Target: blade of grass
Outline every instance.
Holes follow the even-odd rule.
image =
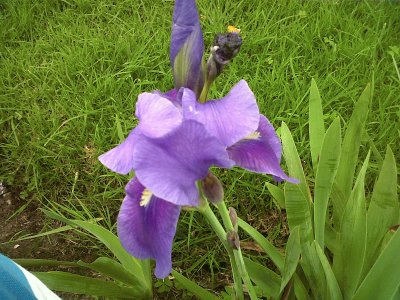
[[[325,130],[323,118],[323,112],[322,108],[321,97],[316,83],[313,77],[310,88],[309,107],[309,130],[310,148],[312,160],[313,169],[316,170],[318,163],[322,146],[322,142],[325,134]]]

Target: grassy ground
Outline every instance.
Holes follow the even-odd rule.
[[[120,142],[122,131],[124,137],[136,124],[133,115],[137,94],[157,89],[165,91],[173,87],[168,54],[173,1],[128,1],[50,0],[44,1],[0,0],[0,179],[6,182],[23,203],[39,206],[48,206],[75,218],[103,217],[103,226],[113,228],[127,178],[110,172],[97,161],[97,156]],[[241,52],[216,83],[211,93],[213,97],[222,97],[240,79],[245,78],[257,97],[260,109],[277,128],[283,120],[291,129],[306,167],[310,166],[307,138],[308,90],[311,78],[315,78],[322,94],[324,111],[327,115],[326,124],[339,115],[344,125],[351,113],[352,106],[368,82],[374,83],[374,96],[361,156],[373,145],[380,154],[390,144],[399,162],[400,77],[397,70],[400,59],[395,47],[400,47],[400,5],[391,2],[343,1],[252,1],[199,0],[198,4],[207,49],[216,33],[225,31],[227,25],[234,25],[242,30],[244,42]],[[210,288],[216,288],[228,273],[221,247],[201,218],[185,211],[180,221],[174,249],[174,266],[203,281]],[[264,185],[271,178],[237,169],[218,172],[225,184],[227,204],[237,208],[239,215],[259,228],[278,245],[284,244],[285,224],[272,203]],[[378,167],[373,163],[370,172],[374,173]]]

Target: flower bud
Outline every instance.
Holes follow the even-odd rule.
[[[202,181],[201,188],[202,186],[202,191],[205,197],[211,202],[215,204],[223,200],[224,194],[222,183],[220,181],[215,175],[210,172],[208,174]]]
[[[213,45],[211,49],[212,54],[214,60],[218,63],[216,64],[225,65],[237,55],[240,49],[242,43],[242,39],[237,32],[230,32],[222,34],[221,33],[217,34],[213,41]]]
[[[236,211],[233,207],[229,207],[229,215],[231,222],[233,226],[236,231],[238,230],[238,217]]]
[[[238,231],[231,231],[227,233],[227,240],[229,244],[234,250],[238,250],[240,247],[240,241],[239,236],[237,232]]]
[[[242,40],[238,33],[239,32],[229,32],[224,34],[218,33],[214,39],[213,44],[211,48],[211,55],[207,63],[207,80],[210,82],[214,81],[214,79],[222,73],[224,66],[228,64],[238,53],[242,44]]]

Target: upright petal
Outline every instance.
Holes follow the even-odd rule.
[[[139,95],[136,107],[136,115],[140,121],[138,126],[143,134],[150,137],[161,137],[179,126],[182,121],[182,115],[178,107],[174,103],[158,94],[152,93],[143,93]]]
[[[231,89],[228,95],[221,99],[208,101],[205,103],[198,103],[191,92],[187,90],[184,91],[182,101],[184,118],[194,119],[203,124],[209,133],[217,137],[224,145],[228,147],[249,135],[257,129],[259,118],[259,111],[255,97],[245,80],[242,80]]]
[[[130,254],[140,259],[144,259],[151,258],[156,260],[156,265],[155,274],[157,278],[165,278],[171,272],[172,266],[171,256],[173,239],[176,231],[176,227],[180,212],[180,207],[153,196],[151,196],[150,202],[144,206],[140,205],[141,198],[145,187],[135,178],[130,181],[126,187],[126,196],[122,204],[117,223],[118,235],[123,246]]]
[[[204,50],[204,43],[195,0],[176,0],[174,10],[170,49],[170,60],[174,75],[175,86],[176,88],[185,87],[189,88],[199,94],[202,88],[204,81],[202,69],[202,61]]]
[[[271,124],[266,117],[260,114],[259,125],[257,130],[253,136],[242,140],[227,149],[232,160],[234,160],[237,165],[248,170],[259,173],[272,174],[276,180],[280,180],[280,179],[289,181],[293,183],[298,183],[298,180],[288,177],[280,167],[281,151],[281,144],[279,138],[276,134]]]
[[[136,175],[140,181],[158,197],[177,205],[185,205],[194,206],[198,205],[198,191],[195,182],[207,176],[209,167],[212,165],[229,168],[233,166],[233,161],[229,159],[226,149],[219,141],[208,133],[202,124],[192,120],[186,120],[176,130],[160,138],[154,139],[141,135],[138,140],[133,153],[134,160],[133,165]]]
[[[168,99],[169,100],[174,104],[179,107],[181,107],[181,101],[178,97],[178,90],[177,90],[174,88],[166,92],[162,92],[158,90],[153,91],[152,93],[159,95],[164,98]]]
[[[133,129],[125,140],[125,141],[116,147],[101,155],[99,157],[100,162],[108,168],[113,171],[122,174],[128,174],[133,168],[133,150],[139,131],[137,128]]]

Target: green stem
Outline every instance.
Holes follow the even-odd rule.
[[[205,81],[204,85],[202,90],[198,101],[201,103],[205,103],[207,100],[208,93],[211,86],[211,82],[207,79]]]
[[[257,295],[253,286],[244,263],[243,257],[241,251],[240,247],[239,249],[233,249],[234,254],[237,266],[239,270],[239,272],[243,280],[243,281],[247,288],[251,299],[253,300],[258,299]],[[224,201],[221,201],[217,204],[216,205],[222,218],[224,225],[228,232],[234,230],[234,227],[231,221],[229,216],[229,212],[226,206]]]
[[[227,241],[227,236],[225,231],[223,227],[209,206],[207,201],[202,210],[200,210],[207,220],[218,237],[227,251],[229,256],[230,261],[233,274],[234,283],[235,291],[237,299],[242,300],[244,299],[243,289],[242,285],[242,281],[240,275],[237,265],[233,249],[230,246]]]

